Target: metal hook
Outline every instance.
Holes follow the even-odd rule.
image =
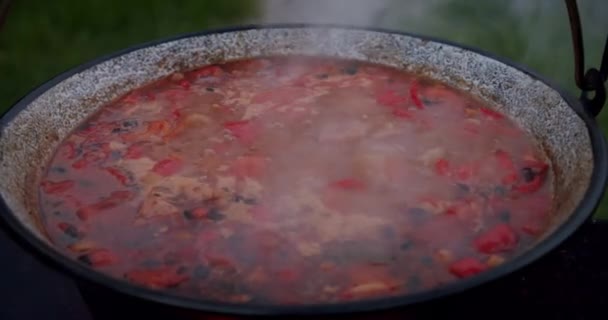
[[[592,68],[584,72],[585,64],[582,29],[576,0],[565,0],[568,12],[574,51],[575,81],[578,88],[582,90],[580,100],[590,113],[594,116],[598,115],[602,108],[606,100],[606,92],[605,83],[608,76],[608,37],[607,37],[603,53],[600,69]],[[589,98],[589,92],[594,92],[593,98]]]

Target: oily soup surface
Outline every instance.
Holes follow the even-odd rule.
[[[467,95],[433,81],[382,66],[335,59],[308,57],[270,57],[209,66],[185,73],[177,73],[131,93],[110,104],[75,130],[58,148],[39,187],[41,211],[52,241],[65,253],[98,270],[133,283],[186,296],[235,303],[305,304],[338,302],[419,292],[485,271],[500,264],[526,249],[546,227],[551,215],[550,166],[531,141],[512,121]]]

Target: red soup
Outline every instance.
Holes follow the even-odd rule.
[[[67,254],[97,270],[136,284],[189,297],[236,303],[293,304],[331,303],[415,293],[475,275],[497,266],[526,249],[546,229],[552,211],[551,178],[548,161],[524,131],[506,117],[466,94],[429,79],[383,66],[338,59],[307,57],[269,57],[208,66],[185,73],[176,73],[130,93],[104,107],[62,141],[39,186],[41,212],[52,241]]]

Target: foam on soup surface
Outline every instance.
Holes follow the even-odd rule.
[[[52,241],[68,255],[93,268],[135,284],[196,298],[235,303],[297,304],[331,303],[414,293],[430,289],[489,270],[525,250],[547,226],[551,213],[551,178],[548,162],[530,139],[514,122],[468,95],[429,79],[379,65],[327,58],[294,56],[261,58],[208,66],[185,73],[178,73],[134,91],[101,109],[72,133],[58,148],[39,187],[41,212]]]

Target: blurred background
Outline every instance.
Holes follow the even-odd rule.
[[[371,0],[150,0],[12,0],[9,12],[0,31],[0,114],[9,108],[19,97],[56,74],[101,55],[143,42],[184,33],[240,24],[279,22],[333,23],[383,27],[438,37],[479,48],[525,65],[550,79],[573,94],[578,95],[573,76],[573,60],[567,13],[564,2],[558,0]],[[608,30],[608,0],[578,0],[583,26],[587,67],[599,67],[601,53]],[[596,216],[608,219],[608,202],[605,198]],[[604,132],[608,133],[608,110],[598,117]],[[7,0],[0,0],[0,5]]]

